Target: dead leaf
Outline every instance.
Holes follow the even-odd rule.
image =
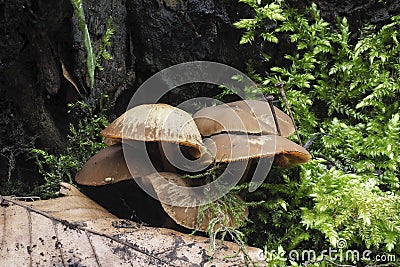
[[[169,229],[138,226],[133,222],[119,219],[87,197],[74,187],[68,184],[62,184],[62,193],[66,196],[55,199],[35,201],[28,203],[14,200],[10,197],[4,197],[8,202],[10,206],[1,206],[0,223],[0,252],[1,266],[214,266],[244,266],[244,261],[242,253],[228,259],[239,250],[238,245],[228,242],[224,242],[223,246],[211,252],[209,250],[209,239],[202,237],[183,234]],[[261,250],[248,246],[247,253],[255,262]],[[266,266],[259,262],[259,266]]]
[[[73,86],[79,95],[81,98],[82,96],[82,95],[77,85],[74,81],[69,73],[66,68],[62,60],[60,58],[60,61],[62,69],[62,73],[65,79],[69,81]]]

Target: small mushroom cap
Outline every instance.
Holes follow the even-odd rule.
[[[178,108],[165,104],[144,104],[135,107],[127,111],[115,120],[100,133],[106,138],[143,141],[148,142],[157,142],[161,141],[177,143],[185,146],[197,148],[198,149],[201,145],[201,136],[190,114]]]
[[[75,180],[78,184],[92,186],[98,186],[115,183],[150,174],[151,170],[145,167],[147,166],[142,155],[138,155],[137,159],[130,160],[130,164],[135,164],[131,169],[133,173],[130,172],[126,164],[121,144],[115,144],[101,150],[87,161],[75,177]],[[134,157],[134,153],[132,153]]]
[[[288,139],[284,138],[278,138],[276,146],[276,154],[274,158],[274,163],[279,166],[285,168],[289,168],[293,167],[297,165],[306,163],[311,160],[312,156],[306,149]]]
[[[118,138],[119,139],[115,138],[104,138],[104,142],[107,146],[111,146],[115,144],[119,144],[123,141],[122,140]]]
[[[259,158],[271,157],[275,156],[277,158],[276,163],[283,167],[290,167],[290,163],[295,165],[308,162],[311,158],[311,156],[307,150],[295,143],[284,137],[275,135],[241,135],[224,133],[211,136],[203,141],[208,151],[207,153],[203,153],[201,161],[204,162],[212,162],[212,157],[217,162],[230,162]],[[289,161],[285,164],[285,160]]]
[[[202,217],[198,224],[199,210],[199,206],[191,207],[183,207],[170,205],[163,202],[162,200],[168,198],[168,202],[172,199],[178,202],[186,203],[193,200],[188,197],[181,194],[179,190],[171,190],[171,185],[176,185],[186,187],[190,187],[194,186],[194,183],[198,183],[198,181],[190,179],[182,178],[178,174],[163,172],[154,174],[145,177],[150,180],[163,208],[168,215],[178,224],[189,229],[195,229],[201,231],[206,231],[209,224],[212,218],[212,213],[210,209],[205,210],[203,218]],[[232,227],[239,227],[244,220],[237,222],[234,220],[233,215],[227,212],[224,219],[227,224]],[[246,206],[244,212],[246,218],[248,215],[248,210]],[[166,183],[164,179],[168,181]],[[240,199],[239,196],[236,197]]]
[[[240,132],[252,134],[278,134],[273,116],[269,105],[266,101],[250,100],[242,100],[234,102],[219,105],[205,108],[200,110],[193,115],[194,120],[200,132],[204,136],[209,136],[223,132]],[[294,133],[294,126],[289,116],[279,109],[275,107],[275,110],[282,136],[287,137]]]

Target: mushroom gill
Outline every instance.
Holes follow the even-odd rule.
[[[165,212],[178,224],[189,229],[195,229],[199,231],[206,231],[210,222],[214,216],[222,216],[221,221],[227,226],[236,228],[240,226],[248,215],[248,208],[243,204],[241,212],[244,217],[239,220],[235,219],[233,214],[229,211],[220,214],[216,214],[210,206],[207,206],[206,210],[201,211],[200,205],[196,206],[198,200],[197,197],[189,196],[181,192],[184,190],[179,190],[179,187],[192,187],[200,184],[198,180],[183,178],[177,174],[173,173],[161,172],[163,173],[155,173],[145,177],[152,185],[158,197]],[[207,205],[217,205],[219,200],[217,200]],[[238,201],[242,201],[238,196],[234,196]],[[166,202],[170,203],[175,202],[177,205],[167,204]]]

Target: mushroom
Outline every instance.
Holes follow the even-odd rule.
[[[310,153],[303,147],[293,142],[288,139],[277,136],[276,149],[276,154],[274,158],[274,163],[279,166],[285,168],[290,168],[297,165],[307,163],[312,157]]]
[[[263,135],[259,136],[255,135],[243,135],[222,133],[222,134],[213,135],[209,138],[205,139],[204,143],[210,153],[203,153],[203,161],[208,162],[212,161],[211,156],[217,162],[229,162],[259,158],[275,157],[274,162],[281,167],[289,168],[295,165],[308,162],[311,158],[311,156],[307,150],[286,138],[275,135]]]
[[[100,133],[108,140],[110,139],[123,140],[133,140],[149,142],[157,142],[161,141],[175,143],[189,147],[199,149],[201,145],[201,136],[190,114],[178,108],[165,104],[145,104],[137,106],[127,111],[115,120]]]
[[[203,140],[205,148],[202,152],[202,155],[196,163],[200,166],[210,166],[212,162],[221,163],[228,163],[229,180],[237,180],[238,183],[242,183],[247,176],[251,166],[253,159],[260,158],[272,158],[275,153],[275,135],[264,135],[260,136],[256,135],[249,135],[226,133],[220,133],[222,134],[217,134]]]
[[[98,186],[115,183],[147,175],[151,173],[150,169],[146,167],[147,165],[144,159],[141,155],[137,155],[137,158],[131,161],[136,165],[131,169],[133,173],[130,172],[125,161],[121,144],[115,144],[101,150],[87,161],[75,177],[75,180],[78,184],[92,186]]]
[[[160,155],[163,161],[164,169],[168,171],[176,171],[175,167],[170,162],[176,162],[177,153],[168,153],[169,159],[168,161],[165,151],[179,151],[179,146],[182,146],[189,150],[191,155],[198,158],[200,155],[200,149],[202,145],[200,133],[190,114],[178,108],[165,104],[145,104],[137,106],[129,110],[115,120],[106,128],[101,132],[107,143],[112,143],[111,140],[126,142],[132,140],[148,142],[157,142],[158,144]]]
[[[253,100],[242,100],[238,101],[209,107],[200,110],[193,115],[194,120],[200,132],[204,136],[209,136],[223,132],[243,132],[251,134],[278,134],[272,112],[268,102]],[[289,116],[279,109],[275,107],[275,110],[282,136],[287,137],[294,133],[294,126]]]
[[[165,212],[178,224],[189,229],[195,229],[201,231],[206,231],[210,222],[215,215],[210,207],[207,209],[200,215],[200,205],[199,201],[196,197],[192,198],[182,193],[182,190],[176,190],[176,186],[187,187],[191,187],[202,184],[198,180],[184,178],[174,173],[163,172],[151,174],[145,177],[144,178],[149,180],[153,187],[158,197]],[[232,211],[228,210],[222,214],[218,214],[218,216],[223,216],[221,219],[226,226],[237,228],[246,220],[242,217],[240,221],[235,220]],[[246,218],[248,215],[248,209],[243,203],[241,212]],[[235,196],[239,202],[242,201],[239,196]],[[217,200],[210,204],[218,205]],[[177,205],[166,204],[173,202],[177,203]]]
[[[122,142],[122,139],[120,138],[110,138],[106,137],[108,138],[104,138],[104,142],[107,146],[111,146],[115,144],[118,144]]]
[[[307,150],[293,142],[281,136],[271,135],[241,135],[224,133],[212,136],[204,140],[204,144],[207,149],[203,154],[198,161],[201,166],[209,165],[212,161],[223,163],[228,163],[226,171],[227,173],[225,182],[227,183],[236,181],[238,184],[243,182],[248,178],[248,174],[251,168],[252,170],[251,181],[248,191],[253,192],[258,186],[262,184],[266,177],[272,164],[273,163],[284,168],[290,168],[298,164],[305,163],[309,161],[311,157]],[[259,162],[256,166],[251,163],[257,158]],[[250,166],[257,167],[254,170]]]

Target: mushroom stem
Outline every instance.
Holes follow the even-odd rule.
[[[250,168],[252,163],[254,159],[249,159],[247,163],[247,165],[241,178],[238,183],[239,184],[240,184],[247,180],[247,177],[250,171]]]
[[[168,159],[165,153],[164,148],[167,148],[166,146],[171,145],[165,142],[160,141],[159,143],[158,141],[158,146],[159,150],[162,160],[164,171],[176,173],[177,171],[177,170],[171,163]],[[163,148],[164,145],[165,147]]]
[[[285,84],[283,82],[279,82],[275,84],[275,88],[276,87],[279,89],[286,106],[289,112],[290,117],[294,126],[297,137],[299,141],[299,143],[302,147],[302,142],[296,125],[294,119],[292,112],[290,108],[290,106],[287,100],[283,85]]]
[[[274,96],[270,95],[269,94],[266,98],[267,101],[270,107],[274,120],[277,130],[279,136],[283,135],[281,133],[281,132],[277,117],[275,110],[275,108],[273,104]]]

